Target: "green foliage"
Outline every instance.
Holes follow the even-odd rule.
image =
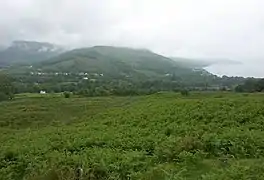
[[[40,67],[44,70],[48,71],[49,70],[53,71],[66,72],[83,72],[98,73],[102,73],[108,76],[120,76],[125,75],[141,77],[147,75],[147,76],[151,74],[156,76],[159,75],[163,75],[163,76],[167,73],[177,70],[176,63],[170,59],[154,53],[150,51],[137,49],[125,48],[120,48],[108,46],[95,46],[97,47],[77,49],[65,53],[48,61],[43,62]],[[190,73],[191,71],[189,68],[188,70]],[[182,67],[181,70],[185,70]]]
[[[14,101],[2,102],[0,108],[0,144],[0,179],[10,180],[17,179],[31,180],[36,179],[58,179],[75,180],[77,175],[76,171],[80,166],[83,170],[82,179],[99,179],[155,179],[160,180],[175,179],[216,179],[263,179],[264,153],[263,133],[264,99],[262,94],[250,94],[246,96],[233,93],[200,93],[192,92],[188,98],[183,98],[180,93],[159,93],[147,96],[107,97],[77,97],[73,94],[72,98],[66,99],[60,94],[42,96],[38,94],[25,94],[17,96]],[[222,98],[214,98],[220,94]]]
[[[14,95],[13,96],[14,91],[14,87],[12,83],[12,81],[10,77],[4,74],[0,73],[0,101],[2,100],[13,99]]]
[[[181,90],[181,95],[184,96],[188,96],[189,95],[189,91],[185,89],[183,90]]]
[[[71,94],[70,92],[65,92],[63,93],[65,98],[70,98]]]
[[[0,93],[0,101],[4,101],[9,99],[9,98],[5,93],[1,92]]]
[[[238,92],[251,92],[249,93],[258,92],[263,92],[264,90],[264,79],[259,79],[259,80],[251,78],[247,79],[244,83],[245,84],[241,84],[237,86],[236,85],[235,91]]]

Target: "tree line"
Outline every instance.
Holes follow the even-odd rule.
[[[258,79],[250,78],[246,80],[245,81],[244,83],[237,86],[236,85],[235,91],[238,92],[247,92],[251,93],[258,92],[264,92],[264,79]]]
[[[13,99],[14,95],[14,87],[12,82],[12,78],[5,74],[1,73],[0,74],[0,101],[11,99]]]
[[[74,77],[67,78],[63,77],[48,79],[43,78],[35,79],[26,76],[12,77],[2,73],[0,73],[0,100],[6,100],[14,98],[14,94],[23,93],[38,93],[41,91],[45,91],[48,93],[52,93],[71,92],[77,95],[93,97],[94,96],[101,96],[116,95],[120,96],[137,95],[147,95],[162,91],[168,91],[181,92],[185,90],[191,91],[222,90],[227,90],[239,92],[260,92],[264,91],[264,79],[258,79],[250,78],[246,79],[239,77],[232,77],[222,76],[224,77],[210,76],[206,77],[202,80],[198,80],[192,77],[185,79],[174,76],[162,79],[150,79],[140,80],[135,78],[133,79],[104,78],[93,81],[81,80]]]

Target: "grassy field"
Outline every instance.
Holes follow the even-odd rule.
[[[82,179],[100,180],[105,179],[109,180],[120,179],[165,180],[191,180],[195,179],[208,180],[227,180],[231,179],[240,180],[253,180],[264,179],[264,94],[201,93],[192,93],[189,97],[184,97],[176,93],[161,93],[149,96],[127,97],[73,98],[66,99],[59,95],[38,95],[26,94],[18,96],[14,101],[0,103],[0,180],[36,180],[40,179],[51,180],[76,180],[76,169],[80,166],[83,170]]]

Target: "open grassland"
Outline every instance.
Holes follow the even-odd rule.
[[[195,179],[208,180],[225,180],[234,179],[238,180],[257,179],[264,179],[264,94],[194,93],[187,97],[183,97],[175,93],[161,93],[148,96],[129,97],[71,98],[67,99],[60,96],[21,95],[11,102],[0,102],[0,179],[7,180],[17,180],[26,179],[30,180],[47,179],[75,180],[76,168],[80,166],[83,170],[82,180],[109,179],[180,180],[184,179],[191,180]]]

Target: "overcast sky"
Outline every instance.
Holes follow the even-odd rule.
[[[128,46],[142,48],[147,48],[159,53],[170,56],[174,56],[204,58],[230,59],[243,62],[245,64],[250,64],[250,68],[239,71],[229,75],[264,76],[264,70],[260,69],[260,63],[264,63],[264,0],[0,0],[0,44],[7,44],[14,40],[33,40],[50,42],[73,47],[100,45]]]

